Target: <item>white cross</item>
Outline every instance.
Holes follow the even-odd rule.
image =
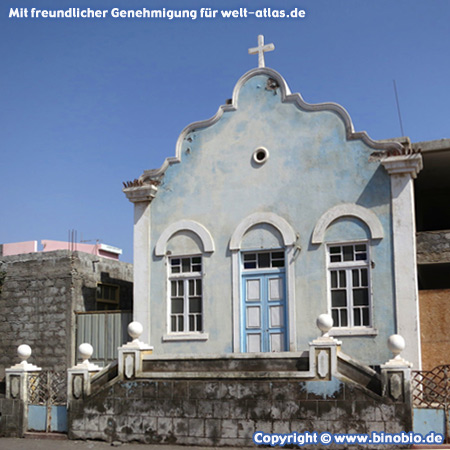
[[[250,48],[248,51],[249,54],[258,54],[258,67],[265,67],[264,52],[272,51],[276,48],[275,47],[273,43],[264,45],[264,36],[259,34],[258,39],[258,47]]]

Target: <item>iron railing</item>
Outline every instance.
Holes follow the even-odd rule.
[[[450,365],[442,365],[428,371],[412,371],[412,385],[413,403],[414,407],[419,408],[445,409],[447,412],[450,402]]]
[[[28,378],[28,403],[32,405],[65,405],[67,402],[67,376],[65,371],[42,371],[36,373],[30,374]]]

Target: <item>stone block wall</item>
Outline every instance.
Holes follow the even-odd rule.
[[[411,412],[408,404],[391,402],[351,383],[344,383],[336,379],[326,382],[293,381],[276,379],[254,380],[245,379],[215,380],[199,380],[194,378],[187,380],[171,379],[120,381],[92,395],[84,400],[71,402],[69,412],[69,439],[96,439],[112,441],[210,446],[253,446],[252,437],[254,432],[281,433],[310,431],[340,433],[368,433],[372,431],[398,432],[411,430]]]
[[[7,399],[1,396],[0,397],[0,437],[20,437],[22,432],[23,404],[19,399]]]
[[[0,297],[0,378],[4,377],[4,369],[18,362],[17,353],[17,345],[28,344],[34,350],[30,361],[38,364],[44,368],[59,370],[64,370],[70,363],[68,357],[71,343],[68,335],[71,325],[72,302],[71,261],[69,252],[54,252],[50,253],[36,253],[2,257],[0,269],[5,275]]]
[[[418,264],[442,263],[446,263],[450,262],[450,230],[444,230],[442,231],[430,231],[417,233],[417,258]]]
[[[61,250],[52,252],[42,252],[0,257],[0,380],[4,379],[4,370],[18,362],[17,347],[21,344],[29,344],[33,352],[29,361],[45,369],[64,370],[73,365],[75,358],[75,311],[95,310],[96,287],[99,282],[120,285],[120,308],[128,310],[132,309],[132,288],[133,270],[130,264],[84,253]]]

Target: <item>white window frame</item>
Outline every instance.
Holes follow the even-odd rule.
[[[377,335],[378,331],[373,326],[373,305],[371,249],[370,242],[366,240],[360,241],[343,241],[327,243],[326,248],[327,284],[328,312],[332,317],[332,287],[331,272],[335,270],[344,270],[346,278],[346,292],[347,306],[345,307],[347,311],[347,326],[334,326],[330,331],[330,335],[337,336],[370,335]],[[354,325],[354,317],[353,312],[354,308],[353,301],[353,286],[352,269],[367,269],[368,295],[368,303],[369,325]],[[360,260],[331,262],[330,253],[330,248],[333,247],[357,246],[358,245],[366,245],[366,260]]]
[[[284,248],[278,248],[273,249],[269,249],[245,250],[241,251],[241,271],[247,273],[253,271],[258,272],[285,271],[286,265],[286,258],[287,260],[286,252]],[[261,254],[269,254],[269,267],[259,267],[259,262],[258,255]],[[255,260],[254,260],[256,267],[252,268],[246,268],[245,264],[252,261],[245,261],[245,257],[253,254],[257,255]],[[283,253],[283,258],[275,258],[274,255],[276,253]],[[284,265],[280,266],[276,266],[276,261],[281,261],[282,260]]]
[[[195,254],[193,255],[172,255],[167,258],[167,327],[166,325],[167,333],[163,337],[163,341],[196,340],[207,340],[209,336],[204,332],[205,328],[204,273],[204,263],[205,259],[202,254]],[[189,331],[189,293],[188,289],[190,280],[201,280],[201,304],[202,330],[196,331]],[[172,281],[183,281],[184,288],[183,297],[183,314],[184,331],[172,331]],[[177,259],[181,259],[190,258],[192,264],[192,258],[201,258],[201,270],[188,272],[172,273],[172,260]]]

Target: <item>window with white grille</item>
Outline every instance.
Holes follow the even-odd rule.
[[[357,243],[355,244],[332,244],[328,246],[328,283],[330,295],[331,314],[334,322],[334,327],[348,328],[359,327],[368,327],[372,325],[371,310],[370,267],[370,263],[368,247],[367,243]]]
[[[193,256],[191,257],[175,257],[170,259],[169,290],[170,288],[169,305],[169,333],[176,333],[203,332],[203,312],[202,289],[202,260],[201,256]]]

